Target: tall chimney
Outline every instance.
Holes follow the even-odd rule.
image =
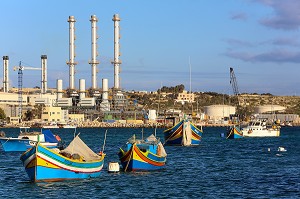
[[[41,60],[42,76],[42,84],[41,93],[44,94],[47,92],[47,55],[41,55]]]
[[[57,79],[57,99],[61,99],[63,96],[63,80],[59,79]]]
[[[96,16],[97,15],[92,15],[90,20],[91,22],[91,57],[92,55],[91,59],[92,60],[88,63],[91,64],[91,70],[92,68],[91,77],[92,89],[96,89],[97,87],[97,66],[99,63],[99,61],[97,61],[98,52],[97,51],[97,38],[98,40],[97,31],[97,24],[98,20]]]
[[[69,66],[69,89],[74,90],[75,88],[75,83],[74,85],[75,77],[75,65],[77,64],[75,61],[75,25],[76,20],[75,20],[74,16],[69,16],[68,23],[69,21],[69,60],[67,63]]]
[[[3,92],[8,92],[9,90],[9,76],[8,74],[9,70],[8,72],[9,57],[7,56],[3,56]]]
[[[119,60],[120,52],[120,46],[119,42],[120,36],[120,30],[119,21],[122,19],[120,19],[118,14],[116,14],[113,16],[114,26],[114,61],[111,63],[114,64],[114,89],[117,89],[117,91],[120,87],[120,81],[119,72],[120,74],[119,67],[120,69],[121,60]]]

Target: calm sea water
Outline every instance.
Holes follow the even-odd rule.
[[[224,132],[225,128],[204,128],[202,143],[196,147],[179,147],[165,146],[168,154],[166,169],[161,171],[137,173],[127,173],[111,174],[107,172],[108,162],[118,161],[117,153],[120,147],[124,146],[128,138],[134,134],[141,137],[141,129],[128,129],[124,128],[108,129],[105,151],[106,155],[105,164],[101,177],[85,180],[35,184],[30,182],[19,158],[21,153],[6,153],[0,150],[0,198],[7,198],[300,198],[300,127],[291,127],[282,128],[281,136],[276,138],[246,138],[238,140],[227,140],[220,137],[220,133]],[[76,129],[83,141],[95,151],[101,151],[106,129],[100,128]],[[68,143],[72,140],[74,130],[58,129],[53,131]],[[17,129],[2,129],[7,135],[13,137],[18,135]],[[144,136],[151,134],[155,129],[144,129]],[[157,135],[163,140],[163,129],[157,129]],[[288,150],[284,152],[276,151],[281,146]]]

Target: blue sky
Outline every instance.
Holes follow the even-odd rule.
[[[84,1],[74,0],[45,0],[37,1],[31,0],[23,1],[12,0],[1,2],[0,22],[2,27],[0,33],[0,55],[9,55],[10,77],[12,86],[17,87],[18,83],[17,72],[12,70],[21,60],[26,66],[41,67],[40,56],[44,54],[48,55],[48,87],[55,88],[57,79],[63,79],[63,87],[67,89],[69,68],[66,62],[69,58],[69,26],[67,21],[69,16],[73,15],[76,20],[76,59],[78,63],[76,67],[75,84],[78,89],[79,79],[86,79],[86,88],[91,87],[91,66],[87,63],[91,58],[91,32],[90,15],[96,15],[99,20],[97,24],[99,37],[98,42],[99,61],[98,86],[101,87],[101,78],[109,78],[109,87],[113,87],[113,66],[109,63],[113,58],[113,23],[112,18],[114,14],[119,14],[121,30],[121,87],[126,90],[145,90],[152,91],[156,90],[161,86],[174,86],[183,83],[188,91],[190,87],[190,65],[192,70],[192,91],[208,91],[232,94],[232,89],[229,80],[229,67],[233,67],[236,75],[240,92],[257,93],[271,93],[275,95],[300,95],[300,68],[300,35],[299,31],[300,21],[300,1],[296,0],[180,0],[159,0],[143,1],[139,0],[123,1],[88,0]],[[24,71],[23,87],[40,86],[40,71]],[[1,83],[3,75],[1,71]]]

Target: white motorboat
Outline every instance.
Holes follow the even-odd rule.
[[[278,125],[275,123],[274,123],[271,125],[267,125],[267,120],[264,120],[258,119],[250,122],[247,127],[242,128],[242,132],[244,137],[276,137],[280,136],[280,125]]]

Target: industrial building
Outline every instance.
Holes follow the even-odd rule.
[[[225,121],[226,119],[224,118],[228,118],[231,116],[229,115],[234,115],[236,112],[236,107],[227,105],[212,105],[210,106],[205,106],[204,109],[204,114],[205,114],[207,118],[206,119],[212,123],[220,123]]]
[[[120,84],[120,67],[121,63],[120,56],[120,18],[118,14],[114,14],[112,19],[114,26],[114,60],[111,62],[114,67],[114,86],[110,91],[108,84],[108,79],[102,78],[102,88],[98,88],[97,72],[97,65],[101,64],[97,59],[98,54],[97,47],[97,24],[98,20],[96,15],[91,15],[90,21],[91,23],[91,58],[89,62],[91,66],[91,85],[87,90],[84,78],[79,80],[79,89],[76,89],[75,82],[75,68],[77,64],[75,57],[75,28],[76,20],[74,16],[69,16],[68,20],[69,28],[69,58],[66,63],[69,67],[69,84],[66,89],[63,89],[63,79],[57,79],[55,92],[48,93],[47,71],[48,69],[47,62],[47,55],[41,55],[41,68],[36,68],[23,66],[22,62],[13,69],[18,71],[18,89],[10,89],[9,80],[9,56],[3,56],[3,87],[0,93],[0,106],[4,111],[7,117],[15,118],[19,116],[20,122],[26,111],[33,109],[35,105],[41,105],[43,107],[42,121],[66,121],[71,119],[65,115],[71,115],[75,118],[82,120],[82,114],[91,119],[99,118],[99,115],[108,114],[119,114],[126,111],[127,99],[122,90]],[[25,92],[23,85],[23,70],[41,70],[41,89],[37,92]],[[73,116],[77,114],[81,117]]]

